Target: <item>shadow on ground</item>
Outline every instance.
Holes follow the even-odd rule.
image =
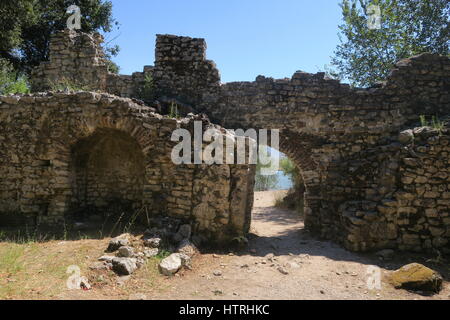
[[[386,261],[377,256],[376,252],[360,253],[350,252],[338,244],[330,241],[318,239],[310,234],[304,227],[303,221],[297,213],[292,211],[273,207],[255,208],[252,219],[253,231],[249,236],[248,248],[236,252],[237,255],[249,255],[263,257],[269,254],[274,254],[275,256],[292,255],[299,255],[320,256],[337,261],[347,261],[354,262],[366,265],[372,265],[377,266],[386,270],[395,270],[406,264],[414,262],[420,263],[433,269],[441,273],[446,281],[450,281],[450,273],[448,260],[437,262],[433,261],[438,255],[407,252],[396,252],[395,257],[391,260]]]

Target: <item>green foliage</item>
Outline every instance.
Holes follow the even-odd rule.
[[[0,274],[9,274],[14,275],[18,272],[22,270],[24,266],[21,260],[22,255],[23,257],[24,251],[24,247],[19,245],[14,245],[9,247],[6,247],[0,250]]]
[[[264,165],[260,163],[259,158],[256,166],[255,185],[255,191],[267,191],[272,189],[276,187],[278,183],[278,176],[276,175],[263,175],[261,171],[262,168],[268,168],[271,166],[269,165]]]
[[[339,27],[341,44],[337,47],[332,63],[339,71],[342,77],[350,80],[353,85],[364,86],[371,86],[380,81],[385,80],[389,72],[397,61],[424,52],[438,53],[444,55],[450,55],[449,43],[450,31],[449,17],[450,13],[450,3],[446,0],[342,0],[341,6],[344,23]],[[381,9],[381,29],[370,30],[367,25],[367,20],[370,15],[367,9],[370,4],[378,5]]]
[[[0,38],[0,57],[5,59],[11,63],[16,70],[27,73],[41,62],[49,59],[49,42],[51,35],[66,28],[66,21],[70,15],[65,12],[70,5],[76,5],[80,7],[82,15],[81,24],[81,31],[85,32],[102,31],[106,33],[111,32],[114,25],[118,25],[112,17],[112,5],[111,1],[99,0],[17,0],[13,1],[0,1]],[[113,47],[108,53],[112,54],[117,51]]]
[[[420,122],[422,127],[432,127],[432,128],[437,130],[441,132],[444,127],[444,123],[436,116],[432,116],[430,122],[428,121],[426,116],[424,115],[420,115]]]
[[[303,180],[300,171],[296,165],[288,158],[281,158],[280,161],[280,167],[284,174],[290,178],[290,179],[294,184],[294,188],[297,189],[300,187],[303,187]]]
[[[110,73],[119,74],[120,70],[120,66],[118,65],[110,59],[107,59],[106,62],[107,68]]]
[[[304,207],[304,195],[305,187],[303,179],[300,171],[298,167],[288,158],[282,158],[280,161],[280,167],[284,174],[288,176],[294,185],[290,193],[283,199],[277,199],[275,206],[280,207],[287,207],[295,210],[301,215],[303,215]]]
[[[429,123],[425,115],[420,115],[420,122],[422,127],[430,127],[436,130],[438,130],[439,134],[441,135],[445,125],[437,116],[432,116],[431,120]]]
[[[432,128],[436,129],[440,131],[444,128],[444,124],[443,123],[437,116],[433,116],[431,122],[431,124]]]
[[[116,74],[119,74],[120,70],[120,66],[116,64],[116,63],[112,61],[113,56],[117,56],[120,51],[120,47],[117,45],[110,47],[105,47],[104,50],[106,58],[106,62],[107,66],[109,72]]]
[[[426,116],[424,115],[420,115],[420,122],[422,127],[427,127],[428,125],[428,121],[426,120]]]
[[[61,81],[51,83],[50,86],[50,91],[63,91],[68,92],[87,91],[92,91],[90,87],[86,85],[73,81],[64,78],[60,80]]]
[[[331,78],[329,79],[339,80],[339,81],[343,80],[342,76],[333,66],[329,64],[325,64],[322,69],[318,67],[317,66],[318,72],[324,72],[326,77]]]
[[[23,93],[29,93],[29,87],[28,82],[26,76],[20,75],[12,69],[13,68],[7,61],[0,59],[0,95],[12,94]]]
[[[178,119],[179,118],[178,105],[176,103],[172,102],[170,106],[170,108],[169,117],[172,118]]]

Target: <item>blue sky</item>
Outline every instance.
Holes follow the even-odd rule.
[[[118,44],[122,50],[114,60],[121,68],[121,73],[130,74],[135,71],[142,71],[143,65],[154,65],[155,34],[172,34],[205,38],[208,44],[207,57],[216,62],[221,74],[222,82],[239,81],[252,81],[260,74],[277,78],[291,77],[296,70],[300,70],[313,73],[317,72],[330,62],[330,58],[338,42],[338,26],[341,22],[341,13],[338,4],[339,0],[118,0],[113,0],[114,16],[120,24],[120,29],[108,35],[107,41],[117,37],[112,43]]]

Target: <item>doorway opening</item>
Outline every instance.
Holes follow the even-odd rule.
[[[95,220],[103,220],[119,215],[130,215],[142,205],[145,170],[144,155],[138,142],[127,133],[114,129],[100,128],[88,137],[80,140],[72,147],[71,156],[72,198],[70,211],[73,218],[78,221]]]

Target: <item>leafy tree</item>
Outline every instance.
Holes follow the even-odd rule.
[[[294,185],[295,190],[299,188],[297,187],[303,187],[303,180],[301,176],[300,172],[298,168],[289,158],[284,157],[280,159],[280,168],[283,172],[284,174],[290,178]]]
[[[261,173],[261,169],[270,167],[270,165],[264,165],[260,163],[259,158],[256,166],[255,185],[255,191],[267,191],[272,189],[276,187],[278,183],[278,177],[275,173],[275,175],[264,175]]]
[[[98,0],[17,0],[13,1],[0,1],[0,15],[2,18],[0,21],[0,51],[1,57],[13,64],[16,69],[27,73],[41,62],[49,59],[49,49],[50,37],[55,33],[66,28],[66,22],[69,15],[65,12],[69,6],[74,4],[80,7],[82,15],[81,24],[81,31],[87,32],[102,31],[106,33],[111,32],[114,25],[118,25],[116,21],[112,18],[112,4],[110,1]],[[117,54],[118,47],[113,47],[106,51],[109,55]]]
[[[17,68],[20,66],[20,54],[18,50],[20,45],[22,44],[22,30],[29,27],[36,22],[36,17],[34,0],[23,0],[19,1],[0,1],[0,57]],[[2,64],[4,69],[5,61]]]
[[[26,76],[19,76],[14,70],[10,63],[3,59],[0,59],[0,95],[12,94],[21,93],[29,93],[29,87]]]
[[[305,187],[304,182],[299,169],[289,158],[282,158],[280,161],[280,167],[284,174],[290,178],[294,185],[289,194],[283,199],[279,205],[283,206],[287,206],[288,208],[293,209],[297,211],[301,214],[303,214],[304,204],[304,197]]]
[[[385,79],[391,69],[398,60],[425,52],[429,52],[449,55],[450,21],[450,2],[446,0],[342,0],[341,5],[344,23],[339,27],[341,32],[340,37],[341,43],[337,48],[332,62],[342,76],[350,80],[354,85],[365,86],[370,86]],[[371,4],[380,6],[381,12],[381,29],[374,29],[368,28],[368,19],[371,14],[368,9]]]

